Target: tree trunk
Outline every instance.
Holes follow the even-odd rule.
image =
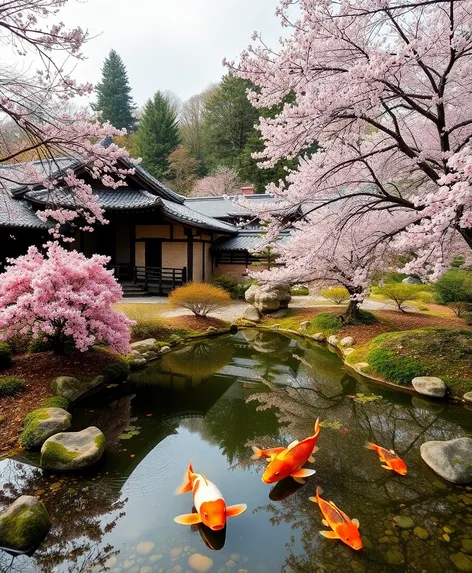
[[[349,324],[358,319],[360,315],[359,310],[359,306],[362,301],[360,300],[354,300],[351,298],[345,313],[340,317],[344,325],[345,324]],[[359,295],[362,293],[362,289],[358,287],[346,287],[351,297],[354,295]]]

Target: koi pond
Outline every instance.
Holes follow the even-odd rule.
[[[133,372],[126,383],[111,384],[78,403],[72,411],[75,430],[94,425],[104,432],[109,443],[101,462],[80,474],[52,474],[38,470],[36,453],[0,461],[1,505],[6,505],[24,493],[41,498],[54,521],[50,533],[33,555],[14,557],[0,550],[0,572],[43,572],[184,573],[207,570],[213,573],[430,572],[472,571],[472,487],[449,484],[432,472],[420,458],[419,447],[424,441],[450,439],[472,434],[472,412],[464,407],[433,402],[350,377],[337,355],[318,345],[276,333],[245,330],[231,336],[205,339],[179,348],[140,371]],[[219,487],[228,505],[247,503],[247,511],[227,521],[226,529],[214,532],[200,525],[187,526],[174,523],[175,516],[192,512],[192,493],[175,496],[191,458],[195,472],[200,472]],[[312,435],[316,417],[322,421],[315,461],[306,466],[317,471],[302,484],[288,478],[270,486],[260,480],[267,463],[251,459],[253,445],[263,448],[285,445]],[[349,517],[358,519],[364,548],[357,552],[338,540],[323,538],[318,531],[326,529],[319,507],[308,499],[320,485],[325,499],[334,501]],[[364,447],[367,440],[393,449],[408,465],[408,475],[402,476],[381,468],[377,454]]]

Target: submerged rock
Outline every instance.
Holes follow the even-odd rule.
[[[256,284],[251,285],[245,294],[245,300],[261,312],[264,313],[272,312],[281,309],[287,308],[291,299],[290,290],[290,285],[287,283],[268,283],[260,285]]]
[[[210,570],[213,565],[213,560],[203,555],[198,553],[194,553],[189,557],[188,561],[188,565],[193,569],[201,573],[205,573]]]
[[[150,553],[154,549],[155,545],[153,542],[147,541],[143,541],[139,543],[138,543],[136,547],[136,552],[140,555],[146,555]]]
[[[52,407],[53,408],[40,408],[32,412],[26,416],[24,429],[20,437],[20,441],[23,447],[31,449],[38,448],[50,437],[55,434],[68,429],[71,424],[71,414],[64,409]]]
[[[450,555],[450,558],[459,572],[463,573],[472,573],[472,559],[460,551],[459,553],[454,554]]]
[[[408,516],[397,516],[393,517],[394,521],[400,528],[405,529],[410,529],[414,527],[414,523],[412,519]]]
[[[52,523],[49,515],[43,503],[34,497],[25,495],[20,497],[6,509],[0,513],[0,547],[18,552],[24,553],[36,548],[41,543],[48,533]]]
[[[445,441],[429,441],[421,445],[420,450],[421,457],[430,468],[443,478],[453,483],[468,483],[472,482],[472,438],[466,437]]]
[[[98,461],[103,454],[106,446],[106,440],[104,435],[97,427],[90,427],[78,432],[60,433],[49,438],[43,445],[41,449],[41,459],[40,464],[43,469],[66,471],[75,470],[90,466]]]
[[[418,526],[414,528],[413,533],[418,537],[421,539],[425,540],[426,539],[430,536],[429,535],[428,531]]]
[[[54,394],[67,398],[71,403],[90,390],[96,387],[104,382],[104,376],[98,376],[91,380],[87,381],[80,381],[76,378],[65,376],[58,376],[51,383],[51,388]]]
[[[439,378],[430,376],[420,376],[422,377],[417,377],[412,380],[412,385],[415,390],[419,393],[426,396],[442,398],[446,395],[447,387],[445,383]]]

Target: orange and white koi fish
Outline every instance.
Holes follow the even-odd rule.
[[[383,462],[381,466],[382,467],[388,470],[391,470],[401,475],[407,475],[407,467],[405,463],[401,460],[393,450],[387,450],[387,449],[369,442],[365,445],[368,449],[376,451],[378,454],[381,462]]]
[[[316,472],[311,469],[302,469],[302,466],[309,461],[314,461],[312,454],[319,450],[316,446],[320,430],[319,419],[315,421],[314,435],[309,437],[302,441],[294,441],[286,448],[274,448],[270,450],[263,450],[253,447],[254,454],[253,459],[257,459],[264,456],[270,459],[269,463],[262,477],[263,482],[269,484],[279,481],[289,476],[301,483],[305,483],[303,478],[311,476]]]
[[[341,510],[337,507],[333,501],[327,502],[320,497],[322,490],[318,487],[316,491],[316,497],[309,497],[310,501],[317,503],[324,517],[322,523],[331,528],[331,531],[320,531],[321,535],[329,539],[339,539],[352,548],[359,551],[363,546],[360,534],[358,530],[360,524],[357,519],[351,519]]]
[[[215,531],[221,530],[225,527],[227,518],[237,516],[244,512],[247,508],[247,504],[242,504],[227,506],[221,493],[215,484],[208,480],[201,474],[194,472],[190,462],[183,484],[176,490],[177,494],[185,493],[192,490],[194,505],[197,513],[192,513],[180,515],[174,518],[174,522],[185,525],[191,525],[202,523],[211,529]]]

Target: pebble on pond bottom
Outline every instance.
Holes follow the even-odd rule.
[[[210,570],[213,564],[213,560],[203,555],[198,553],[194,553],[189,557],[188,562],[189,566],[196,571],[201,573],[205,573]]]

